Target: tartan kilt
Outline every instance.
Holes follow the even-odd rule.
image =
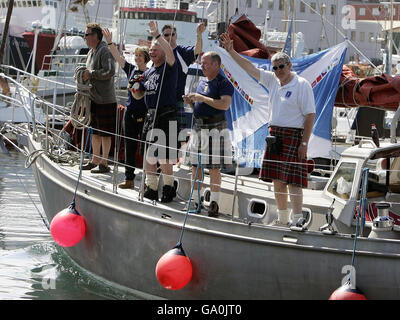
[[[93,134],[101,136],[114,136],[116,129],[116,121],[117,103],[98,104],[91,100],[91,125],[93,129]]]
[[[307,187],[307,165],[303,165],[298,163],[306,163],[306,159],[298,160],[298,148],[301,142],[303,133],[303,129],[295,128],[290,128],[271,126],[270,129],[270,135],[278,137],[282,143],[282,148],[280,154],[273,154],[268,152],[266,146],[264,154],[262,167],[260,171],[259,178],[264,181],[270,182],[273,180],[278,180],[288,184],[290,184],[305,188]]]
[[[215,123],[207,124],[199,124],[199,121],[197,120],[190,135],[190,137],[187,148],[187,156],[191,165],[198,166],[199,162],[199,153],[201,153],[200,163],[204,168],[211,169],[216,169],[221,168],[228,169],[233,167],[232,156],[232,146],[226,120]]]

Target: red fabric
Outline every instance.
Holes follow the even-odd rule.
[[[259,41],[261,36],[261,31],[256,27],[252,21],[250,21],[246,15],[243,15],[230,25],[227,31],[229,36],[233,41],[234,49],[239,53],[244,54],[248,56],[265,59],[270,59],[271,56],[266,46]]]
[[[357,78],[348,66],[343,66],[343,69],[335,102],[335,107],[356,107],[360,105],[363,106],[373,106],[387,110],[396,110],[399,105],[400,97],[400,76],[390,76],[386,74],[364,78]]]

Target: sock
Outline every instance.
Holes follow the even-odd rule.
[[[298,220],[303,217],[303,214],[302,213],[298,214],[295,214],[292,210],[290,217],[290,222],[293,223],[297,223]]]
[[[289,210],[287,209],[278,209],[278,218],[281,223],[285,224],[289,222]]]
[[[210,204],[213,200],[214,201],[218,204],[219,199],[220,195],[220,192],[211,192],[210,199]]]
[[[174,186],[174,177],[172,176],[167,175],[163,175],[163,179],[164,185],[173,186]]]
[[[146,174],[146,184],[150,189],[154,190],[158,190],[158,177],[156,175],[152,175],[148,174],[147,176]]]

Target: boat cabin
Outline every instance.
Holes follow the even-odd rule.
[[[374,221],[379,215],[378,209],[384,202],[387,210],[387,216],[393,218],[393,230],[400,230],[400,144],[396,143],[382,142],[381,147],[377,147],[372,140],[366,140],[362,139],[359,144],[349,148],[342,153],[342,156],[324,190],[323,194],[324,198],[331,200],[333,209],[332,215],[338,222],[339,229],[341,224],[348,227],[354,227],[358,213],[363,214],[360,204],[361,198],[365,198],[366,202],[365,215],[365,227],[372,227]],[[363,196],[362,192],[363,181],[366,185],[366,191]],[[366,174],[364,169],[369,169]]]

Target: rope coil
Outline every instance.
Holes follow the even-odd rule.
[[[87,68],[83,66],[79,66],[75,70],[74,78],[77,83],[77,91],[75,95],[74,101],[71,107],[70,116],[71,122],[74,128],[81,129],[85,127],[90,125],[91,121],[91,105],[89,97],[89,90],[91,89],[91,85],[82,80],[83,73]]]

